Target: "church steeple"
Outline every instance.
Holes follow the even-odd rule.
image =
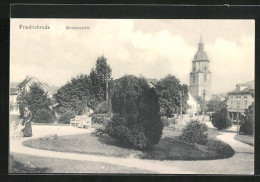
[[[198,47],[199,45],[198,50],[203,50],[204,44],[202,36],[202,33],[201,33],[199,42]]]

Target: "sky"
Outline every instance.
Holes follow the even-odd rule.
[[[27,76],[34,76],[39,80],[53,86],[60,87],[81,73],[89,74],[90,70],[95,67],[97,58],[103,54],[107,59],[108,64],[112,67],[112,76],[115,80],[126,74],[131,74],[148,78],[155,78],[159,80],[169,74],[175,75],[182,83],[189,84],[189,74],[192,69],[192,60],[198,48],[198,44],[201,33],[205,44],[204,48],[210,61],[209,69],[212,73],[212,89],[213,93],[218,93],[227,92],[234,89],[237,83],[243,83],[254,79],[255,53],[255,22],[252,20],[189,20],[167,19],[73,19],[11,19],[10,52],[10,82],[20,82]],[[31,29],[20,29],[21,25],[47,25],[51,28],[47,30]],[[82,30],[66,29],[66,26],[83,27],[89,27]]]

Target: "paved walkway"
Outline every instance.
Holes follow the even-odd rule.
[[[42,126],[32,125],[34,137],[30,138],[24,138],[10,139],[10,152],[33,155],[37,156],[46,157],[51,157],[63,159],[69,159],[81,161],[88,161],[103,162],[116,165],[127,167],[132,167],[152,171],[159,174],[253,174],[254,157],[253,153],[254,151],[252,146],[245,144],[234,139],[235,133],[223,133],[217,137],[229,144],[236,152],[234,156],[230,158],[226,159],[215,160],[193,161],[171,161],[147,160],[132,158],[122,158],[99,156],[95,155],[81,154],[60,152],[50,151],[46,152],[46,150],[36,149],[30,148],[22,145],[22,142],[29,139],[41,137],[48,135],[58,134],[58,136],[65,135],[70,135],[82,133],[91,131],[84,129],[79,129],[74,127],[64,126]]]

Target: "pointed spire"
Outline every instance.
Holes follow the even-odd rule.
[[[198,46],[199,50],[203,50],[204,44],[202,34],[202,29],[201,32],[199,43]]]

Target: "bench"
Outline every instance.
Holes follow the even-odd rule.
[[[79,116],[81,115],[76,115],[75,118],[71,119],[70,122],[70,126],[75,125],[73,126],[81,127],[83,129],[85,126],[90,127],[91,127],[91,118],[86,115]]]

